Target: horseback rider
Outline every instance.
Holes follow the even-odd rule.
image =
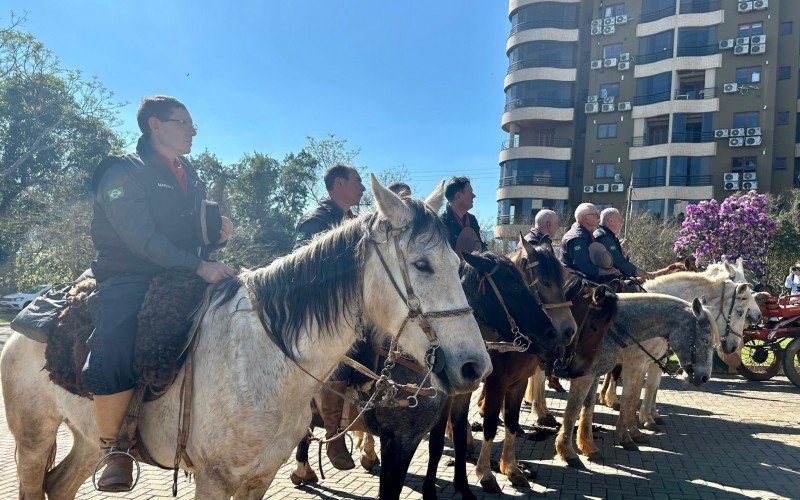
[[[593,234],[596,241],[603,244],[613,258],[613,267],[625,276],[647,279],[651,279],[655,276],[639,268],[630,262],[622,245],[617,236],[623,225],[623,220],[619,211],[615,208],[610,207],[603,210],[600,215],[600,224]]]
[[[565,267],[580,272],[590,280],[596,282],[606,281],[611,277],[616,276],[620,273],[615,269],[603,269],[592,260],[590,256],[589,247],[595,240],[593,233],[597,228],[599,223],[599,214],[595,206],[590,203],[582,203],[575,209],[574,216],[576,220],[570,230],[565,233],[561,240],[562,255],[561,260]]]
[[[358,171],[350,165],[335,163],[328,168],[323,177],[328,195],[316,208],[306,213],[300,220],[297,227],[296,249],[308,244],[315,235],[329,230],[339,225],[345,220],[356,218],[350,208],[359,204],[365,189]],[[319,411],[324,423],[327,439],[338,433],[345,400],[340,395],[346,392],[349,379],[353,368],[341,363],[328,379],[326,386],[320,393],[320,406]],[[340,470],[352,470],[355,466],[343,436],[327,443],[327,455],[332,465]]]
[[[234,231],[231,221],[214,210],[207,210],[205,187],[184,155],[189,154],[196,129],[184,104],[172,97],[152,96],[144,99],[137,110],[137,120],[142,133],[134,153],[107,157],[96,168],[92,182],[94,197],[91,236],[97,255],[91,266],[97,285],[93,315],[94,331],[87,342],[89,354],[82,371],[82,379],[93,395],[93,405],[103,451],[107,453],[115,449],[119,432],[137,382],[133,367],[134,346],[138,323],[137,319],[152,277],[168,269],[181,268],[197,274],[210,284],[235,274],[234,270],[224,263],[206,260],[210,251],[224,244]],[[97,485],[99,490],[108,492],[127,491],[133,487],[132,459],[124,454],[111,454]]]
[[[452,177],[445,187],[445,196],[448,201],[445,212],[439,216],[448,230],[450,246],[458,253],[465,251],[469,252],[476,251],[484,251],[488,248],[481,238],[480,226],[475,216],[468,212],[474,205],[475,196],[469,177]]]
[[[535,246],[542,245],[546,247],[553,253],[552,239],[556,236],[559,226],[559,218],[557,213],[548,209],[542,209],[537,212],[534,221],[534,225],[523,238]],[[517,248],[521,247],[523,243],[518,243]]]

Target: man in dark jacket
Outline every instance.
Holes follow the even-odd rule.
[[[482,239],[479,225],[476,218],[468,212],[474,205],[475,196],[469,177],[453,177],[447,184],[445,190],[445,197],[448,201],[445,211],[440,216],[448,231],[450,244],[453,249],[459,251],[484,251],[488,248]],[[467,240],[469,248],[456,248],[460,237],[465,230],[469,231],[469,236]],[[466,240],[462,236],[462,241]]]
[[[218,215],[199,220],[206,193],[193,168],[183,156],[189,153],[196,132],[187,108],[175,98],[155,95],[143,100],[137,112],[137,120],[142,133],[135,154],[107,157],[96,169],[92,183],[94,198],[91,234],[97,255],[91,266],[97,281],[93,319],[95,329],[87,343],[90,352],[82,371],[83,381],[91,391],[102,448],[108,453],[116,444],[120,426],[128,408],[136,381],[133,369],[133,353],[138,324],[137,317],[152,277],[168,269],[181,268],[196,273],[209,283],[234,275],[234,270],[223,263],[205,260],[210,250],[226,241],[233,231],[231,221]],[[128,491],[132,486],[132,460],[123,454],[112,454],[97,484],[102,491]]]
[[[600,268],[591,261],[589,253],[589,245],[595,241],[593,234],[599,223],[599,215],[595,206],[590,203],[582,203],[576,209],[574,214],[576,221],[571,228],[562,238],[561,243],[562,254],[561,259],[564,266],[582,273],[590,280],[597,282],[605,280],[605,276],[619,274],[613,269],[609,270]]]
[[[552,239],[556,236],[559,226],[559,218],[555,211],[547,209],[542,209],[537,212],[534,221],[534,225],[523,238],[535,246],[539,245],[543,245],[553,252]],[[518,243],[518,247],[522,245]]]
[[[359,203],[365,189],[358,171],[350,165],[335,163],[326,170],[324,180],[329,196],[321,202],[319,206],[305,214],[298,223],[295,249],[307,245],[315,235],[333,229],[344,221],[356,217],[350,209]],[[340,364],[325,384],[329,390],[323,389],[320,393],[320,412],[328,438],[338,433],[345,400],[339,394],[345,394],[352,369],[348,365]],[[327,443],[327,454],[332,465],[341,470],[353,469],[355,465],[345,443],[344,436]]]
[[[623,225],[623,220],[619,211],[615,208],[605,208],[600,215],[600,224],[593,234],[596,241],[603,244],[613,258],[613,267],[626,277],[636,277],[646,279],[652,279],[652,274],[642,270],[637,267],[630,262],[623,252],[622,246],[617,236]]]

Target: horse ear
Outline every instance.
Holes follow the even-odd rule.
[[[393,227],[397,228],[405,226],[411,220],[411,213],[408,207],[403,203],[402,199],[393,192],[382,186],[375,176],[371,172],[370,177],[371,188],[376,202],[377,211],[391,223]]]
[[[493,270],[494,266],[494,262],[487,258],[483,257],[479,255],[466,252],[463,252],[460,254],[467,264],[468,264],[479,271],[483,273],[489,273]]]
[[[523,236],[522,232],[519,232],[519,241],[525,251],[527,256],[531,256],[535,253],[533,245],[527,240]]]
[[[444,196],[444,192],[445,180],[443,179],[431,193],[426,197],[424,201],[435,213],[439,212],[443,203]]]
[[[605,285],[601,285],[596,287],[592,295],[592,300],[594,304],[599,305],[605,300],[606,296],[606,292],[608,291],[608,287]]]
[[[694,267],[691,257],[686,257],[686,259],[684,261],[684,266],[687,271],[689,271],[693,269]]]
[[[692,311],[694,315],[697,319],[700,319],[702,315],[703,311],[703,306],[700,299],[696,297],[693,301],[692,304]]]
[[[724,260],[724,264],[725,268],[729,275],[730,279],[732,279],[732,280],[736,278],[736,268],[730,264],[727,260]]]
[[[740,295],[745,293],[745,291],[749,290],[749,284],[745,283],[740,283],[742,284],[737,285],[735,295]]]

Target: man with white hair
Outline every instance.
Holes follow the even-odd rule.
[[[561,259],[564,266],[582,273],[590,280],[600,282],[603,276],[618,274],[615,269],[602,269],[590,260],[589,245],[595,241],[593,234],[599,224],[599,214],[595,206],[590,203],[581,203],[575,210],[574,214],[576,221],[562,238],[561,243],[562,252]]]
[[[645,279],[652,279],[653,275],[640,269],[629,261],[624,254],[621,244],[617,236],[623,225],[623,220],[621,215],[617,208],[605,208],[600,215],[600,224],[593,234],[596,241],[603,244],[613,258],[613,267],[625,276],[632,277],[637,277]]]
[[[530,243],[535,246],[542,245],[546,246],[551,252],[553,251],[552,240],[555,237],[559,227],[559,218],[555,211],[547,209],[542,209],[537,212],[534,222],[534,225],[524,237]]]

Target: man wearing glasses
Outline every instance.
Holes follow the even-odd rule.
[[[593,233],[599,226],[599,214],[595,206],[590,203],[582,203],[576,209],[574,213],[576,221],[568,232],[563,235],[561,242],[562,253],[561,259],[564,266],[582,273],[590,280],[597,282],[604,281],[603,277],[618,274],[615,269],[604,269],[595,264],[590,257],[589,247],[595,240]]]
[[[90,352],[82,371],[82,379],[92,394],[101,447],[106,454],[116,445],[118,434],[136,384],[133,368],[133,354],[138,325],[137,317],[152,277],[172,268],[180,268],[197,274],[210,284],[236,273],[227,264],[206,260],[211,251],[224,245],[234,230],[230,220],[220,216],[217,206],[205,201],[205,187],[184,155],[190,152],[196,129],[184,104],[172,97],[154,96],[143,99],[137,113],[137,121],[142,132],[135,153],[108,157],[96,168],[92,182],[94,197],[91,235],[97,254],[91,266],[97,282],[97,293],[92,297],[94,332],[87,343]],[[102,491],[129,491],[132,486],[132,460],[123,453],[110,456],[97,486]]]

